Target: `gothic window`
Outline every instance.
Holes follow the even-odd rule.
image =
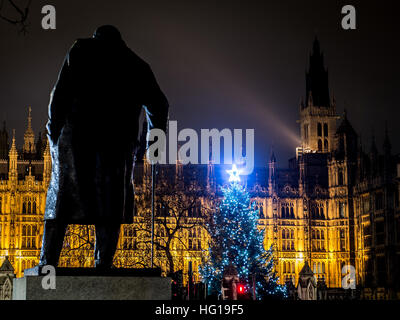
[[[328,137],[328,124],[326,123],[324,123],[324,137]]]
[[[126,249],[136,249],[136,230],[130,225],[126,225],[128,226],[124,226],[123,243],[123,248]]]
[[[26,206],[26,202],[23,202],[23,208],[22,213],[25,214],[27,213]]]
[[[343,185],[344,183],[343,169],[339,169],[338,172],[338,185]]]
[[[320,138],[318,141],[318,151],[320,151],[321,153],[322,149],[322,142]]]
[[[285,212],[286,210],[286,216],[284,217],[289,218],[290,218],[289,209],[289,207],[286,207]]]
[[[369,197],[364,197],[363,200],[363,211],[364,215],[365,213],[369,213],[370,209],[370,201]]]
[[[36,248],[36,228],[35,226],[27,225],[23,225],[22,232],[22,248],[25,249],[32,249]]]
[[[311,208],[311,213],[313,218],[317,218],[317,211],[318,209],[313,205]]]
[[[341,251],[345,251],[346,250],[345,241],[345,231],[344,229],[340,229],[340,249]]]
[[[304,137],[307,142],[308,139],[308,134],[309,126],[310,125],[306,124],[304,126]]]
[[[32,209],[31,211],[32,208],[31,205],[31,201],[28,201],[28,214],[31,214],[32,213]]]
[[[293,207],[290,207],[290,216],[293,220],[294,216],[294,211]]]
[[[263,208],[263,206],[260,206],[259,211],[260,220],[261,219],[265,218],[264,217]]]
[[[318,137],[321,137],[322,135],[322,127],[321,123],[318,123],[317,128],[317,133]]]
[[[379,210],[383,209],[383,194],[381,193],[377,193],[375,197],[375,210]]]
[[[329,150],[328,145],[328,140],[325,139],[324,142],[324,148],[326,152]]]
[[[345,216],[345,203],[343,202],[339,202],[339,216],[340,218],[344,218]]]
[[[0,215],[2,212],[2,199],[0,196]]]
[[[282,205],[281,210],[281,214],[282,218],[285,218],[285,209]]]
[[[375,226],[376,236],[376,245],[381,245],[385,244],[385,233],[384,220],[380,221],[377,221]]]
[[[201,250],[201,232],[195,228],[188,230],[188,249],[191,250]]]
[[[36,206],[36,201],[33,201],[32,209],[32,213],[34,214],[38,213],[35,211],[37,211]]]

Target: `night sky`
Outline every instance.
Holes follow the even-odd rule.
[[[33,127],[36,134],[43,129],[47,118],[47,106],[50,93],[65,55],[75,39],[91,36],[96,27],[105,24],[113,24],[119,28],[128,46],[151,65],[161,87],[170,102],[170,120],[178,120],[178,128],[255,128],[256,140],[256,165],[265,165],[273,145],[280,167],[287,167],[287,159],[295,154],[295,147],[299,145],[298,113],[300,100],[305,94],[305,72],[314,37],[318,35],[329,72],[331,93],[335,95],[339,115],[346,108],[350,120],[357,132],[361,133],[363,144],[369,149],[373,130],[376,134],[378,147],[381,151],[385,124],[387,120],[394,153],[400,152],[400,135],[399,44],[399,20],[394,1],[266,1],[150,1],[101,0],[81,1],[32,0],[29,34],[19,35],[16,27],[0,20],[0,121],[6,120],[10,135],[12,127],[17,130],[17,143],[21,146],[26,123],[27,107],[32,105]],[[357,30],[346,31],[341,28],[341,7],[347,4],[353,4],[357,10]],[[57,30],[41,29],[41,7],[47,4],[55,5],[57,12]]]

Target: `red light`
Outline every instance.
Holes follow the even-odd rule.
[[[244,293],[245,289],[244,285],[240,284],[239,284],[237,288],[238,293]]]

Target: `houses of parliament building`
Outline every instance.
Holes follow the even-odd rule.
[[[315,39],[306,76],[306,98],[299,106],[299,118],[301,146],[296,149],[296,156],[290,159],[286,168],[279,167],[273,151],[264,168],[257,168],[244,182],[259,212],[259,228],[265,230],[265,249],[273,245],[275,258],[275,269],[282,284],[289,280],[297,286],[300,271],[307,261],[317,280],[323,278],[328,288],[342,288],[343,277],[348,274],[355,279],[357,288],[361,288],[365,298],[380,299],[400,299],[400,157],[392,153],[390,140],[387,131],[380,153],[374,138],[369,148],[364,148],[346,113],[338,117],[335,100],[330,95],[327,72],[318,40]],[[41,243],[46,195],[51,173],[51,157],[46,135],[41,134],[36,138],[31,125],[30,108],[22,149],[17,149],[14,132],[10,138],[5,124],[0,132],[0,264],[7,256],[18,277],[23,276],[23,270],[38,264]],[[155,205],[156,233],[155,262],[165,273],[182,269],[186,278],[189,269],[193,270],[194,281],[200,280],[197,270],[208,244],[208,235],[203,225],[209,211],[216,208],[212,201],[221,197],[220,186],[226,183],[223,167],[211,162],[207,165],[158,165]],[[143,227],[146,215],[150,212],[149,195],[151,187],[150,167],[146,160],[137,164],[135,170],[135,196],[138,201],[134,225],[123,225],[115,261],[116,266],[147,267],[146,256],[148,232]],[[70,226],[60,264],[72,266],[93,266],[93,227]],[[164,205],[161,198],[169,195],[176,198],[178,193],[182,194],[178,201],[192,201],[189,192],[194,188],[203,191],[187,209],[180,203]],[[176,206],[181,206],[183,228],[176,227]],[[156,192],[164,180],[170,189],[162,194]]]

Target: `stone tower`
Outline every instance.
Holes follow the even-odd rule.
[[[336,114],[336,108],[334,99],[331,101],[330,97],[328,79],[328,72],[325,68],[324,63],[324,56],[320,49],[319,41],[315,38],[312,53],[310,56],[309,69],[306,73],[306,101],[301,101],[300,112],[300,127],[302,147],[305,152],[319,152],[328,153],[333,149],[334,137],[336,130],[336,122],[338,118]]]

